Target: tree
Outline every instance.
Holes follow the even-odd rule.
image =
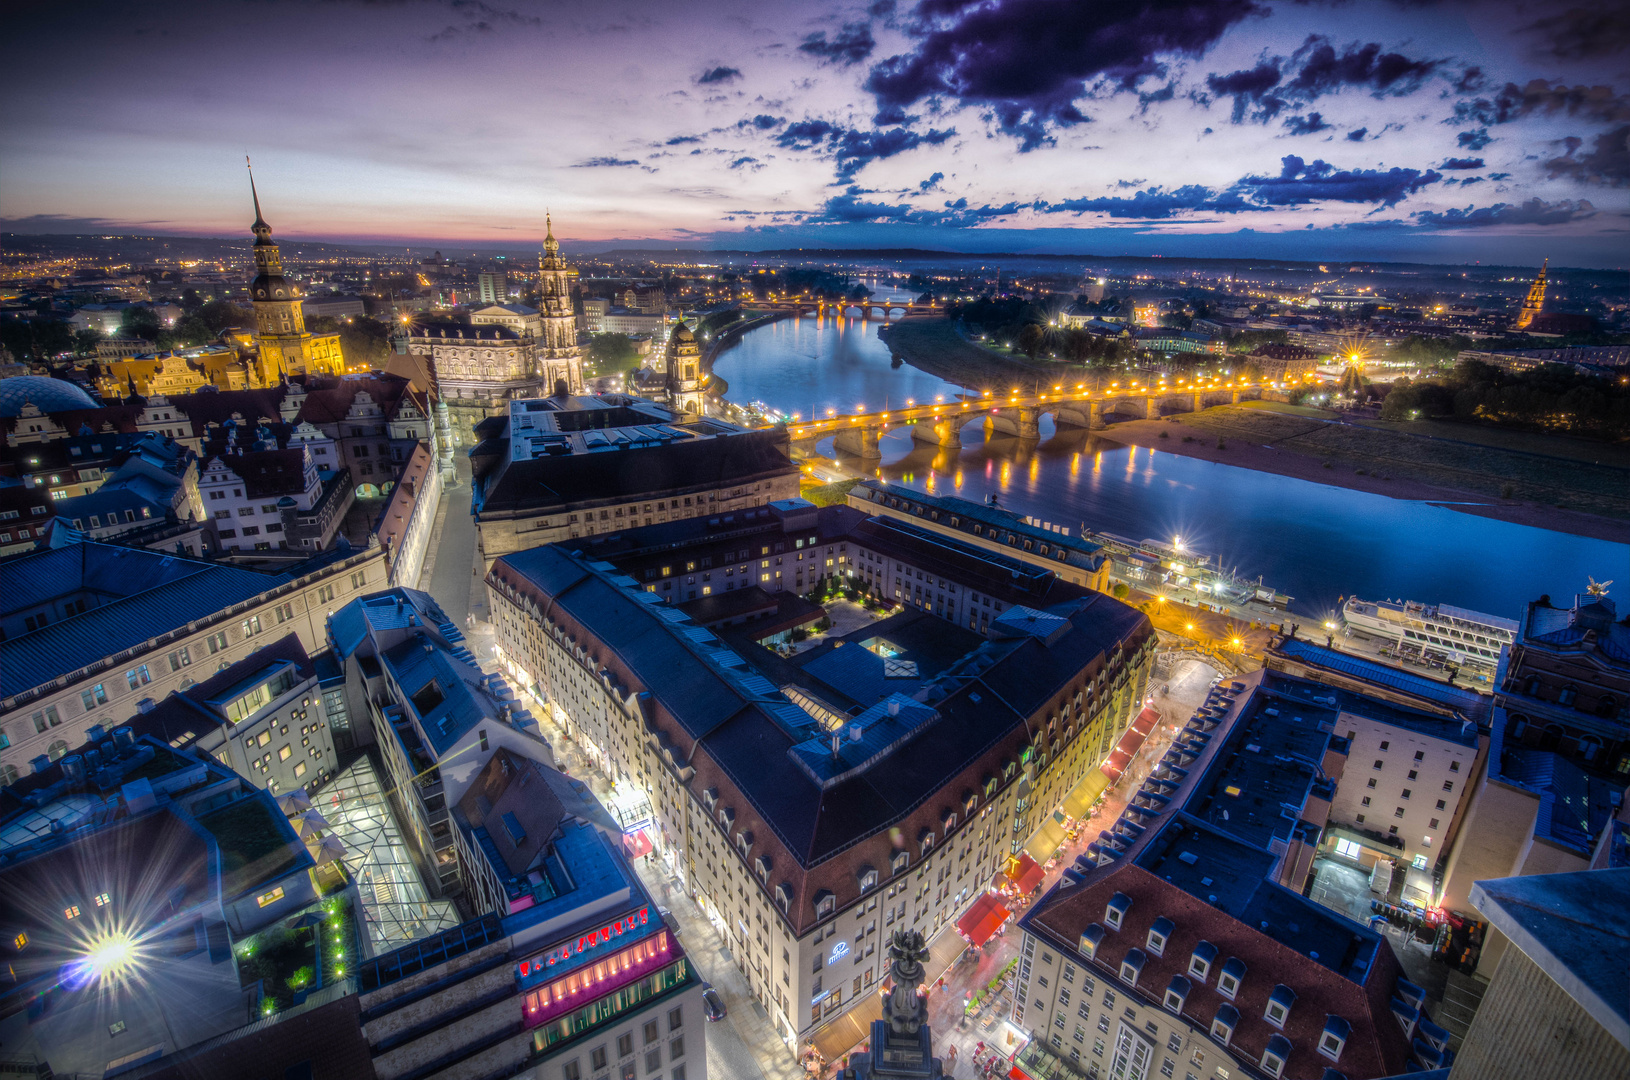
[[[387,324],[364,316],[341,320],[332,317],[320,316],[307,319],[307,329],[314,333],[339,333],[342,353],[348,365],[365,365],[371,368],[382,368],[392,353],[391,329]]]
[[[202,305],[197,314],[214,333],[233,327],[248,327],[254,324],[253,308],[237,305],[225,300],[211,300]]]
[[[586,357],[594,365],[597,374],[605,375],[623,371],[636,370],[640,365],[641,358],[630,335],[619,333],[600,333],[591,335]]]
[[[188,315],[196,314],[204,305],[204,301],[195,288],[186,288],[181,297],[181,306]]]
[[[1337,384],[1338,395],[1357,398],[1364,394],[1368,387],[1369,382],[1355,364],[1349,364],[1345,368]]]
[[[150,308],[132,306],[124,310],[118,335],[125,338],[138,338],[155,343],[164,329],[158,317]]]
[[[105,337],[100,331],[86,327],[74,333],[74,351],[76,356],[90,356],[95,355],[98,343]]]
[[[1039,351],[1046,336],[1046,331],[1041,325],[1030,323],[1021,328],[1017,337],[1018,348],[1033,360]]]

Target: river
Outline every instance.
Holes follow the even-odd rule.
[[[995,434],[980,443],[976,425],[965,429],[960,453],[915,443],[908,432],[890,432],[881,439],[883,479],[979,501],[995,492],[1004,508],[1077,530],[1083,526],[1137,539],[1182,537],[1187,547],[1217,555],[1222,563],[1294,597],[1292,610],[1309,617],[1326,618],[1342,594],[1447,603],[1517,619],[1525,603],[1549,592],[1559,602],[1584,589],[1588,578],[1625,580],[1630,569],[1630,546],[1487,519],[1428,504],[1401,500],[1140,448],[1122,447],[1076,429],[1055,430],[1045,417],[1039,444]],[[893,406],[955,393],[958,388],[909,366],[895,367],[877,334],[878,322],[830,318],[788,319],[751,332],[717,358],[713,368],[728,381],[734,402],[757,401],[805,416]]]

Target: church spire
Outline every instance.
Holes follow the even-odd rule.
[[[257,246],[271,244],[271,227],[265,222],[258,200],[258,193],[255,186],[250,158],[246,154],[246,167],[249,171],[253,204],[255,209],[255,219],[251,227],[252,231],[256,237]]]
[[[552,231],[552,217],[546,210],[546,236],[544,242],[544,253],[540,269],[549,270],[556,270],[563,269],[559,255],[559,243],[554,237]]]

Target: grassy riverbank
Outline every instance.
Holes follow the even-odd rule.
[[[1460,425],[1436,425],[1453,431],[1417,432],[1415,426],[1370,421],[1338,422],[1340,414],[1254,402],[1154,420],[1119,423],[1100,433],[1109,440],[1400,498],[1446,503],[1471,502],[1454,510],[1617,542],[1630,542],[1630,488],[1625,484],[1630,449]]]
[[[959,335],[949,318],[910,318],[889,325],[880,336],[892,352],[912,366],[950,382],[975,390],[1015,386],[1030,387],[1034,385],[1078,379],[1084,369],[1072,365],[1029,361],[1022,356],[1006,355],[969,342]]]

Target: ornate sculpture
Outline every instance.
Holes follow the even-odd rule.
[[[923,962],[928,954],[922,933],[912,930],[897,930],[893,934],[889,950],[891,958],[891,973],[895,984],[884,1005],[884,1017],[892,1033],[915,1035],[926,1021],[926,1009],[924,1000],[918,993],[918,988],[923,981],[925,973]]]

